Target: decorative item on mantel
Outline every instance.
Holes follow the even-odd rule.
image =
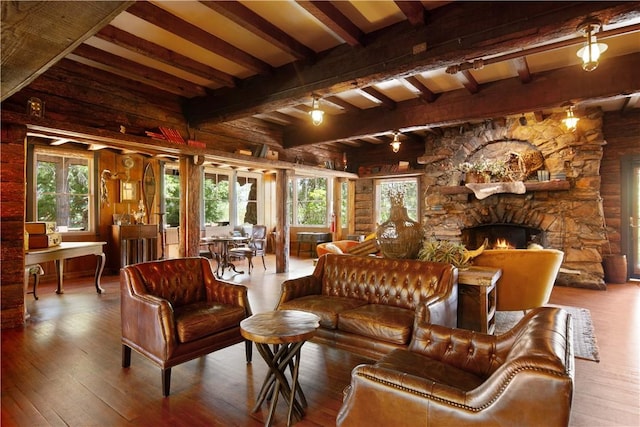
[[[381,224],[376,231],[376,236],[382,253],[386,258],[403,259],[416,259],[422,243],[423,235],[423,230],[421,225],[409,217],[404,202],[404,192],[400,189],[392,190],[388,193],[391,200],[391,209],[389,219]]]

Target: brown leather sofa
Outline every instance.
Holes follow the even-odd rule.
[[[457,326],[457,269],[448,264],[425,262],[415,260],[327,254],[319,258],[315,270],[311,275],[285,281],[282,285],[281,295],[276,309],[293,309],[311,312],[320,317],[320,326],[313,340],[345,349],[370,357],[378,357],[397,348],[406,348],[411,338],[416,319],[449,326]]]
[[[374,425],[399,427],[406,426],[461,426],[468,425],[501,426],[566,426],[569,422],[573,391],[574,363],[571,316],[560,308],[542,307],[532,310],[506,334],[496,336],[424,323],[417,326],[409,349],[394,350],[373,365],[360,365],[354,368],[350,385],[345,391],[345,399],[337,417],[337,426],[344,427]]]
[[[206,258],[195,257],[162,260],[130,265],[122,268],[120,273],[122,336],[122,367],[130,367],[132,348],[162,368],[162,379],[163,395],[168,397],[170,390],[171,367],[244,341],[247,363],[252,359],[252,344],[241,336],[239,324],[244,319],[250,316],[251,312],[246,287],[216,279],[210,264]]]

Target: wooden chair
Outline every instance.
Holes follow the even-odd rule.
[[[258,256],[262,257],[263,266],[266,271],[266,265],[264,257],[266,252],[267,240],[267,227],[263,225],[254,225],[251,232],[251,236],[247,246],[228,249],[231,257],[240,259],[247,258],[249,267],[248,266],[249,274],[253,267],[253,258]]]

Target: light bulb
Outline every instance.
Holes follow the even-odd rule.
[[[323,121],[323,119],[324,111],[318,109],[314,109],[309,113],[311,116],[313,125],[315,126],[319,126]]]

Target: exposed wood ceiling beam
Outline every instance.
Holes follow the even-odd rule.
[[[526,57],[522,56],[513,60],[516,70],[522,83],[529,83],[532,78],[527,62]]]
[[[420,1],[407,1],[405,0],[399,1],[398,0],[394,2],[407,18],[412,25],[416,26],[425,24],[425,9],[423,5]]]
[[[529,84],[523,86],[518,78],[506,79],[483,87],[482,96],[471,96],[466,89],[443,93],[435,103],[427,104],[414,100],[401,102],[393,113],[380,109],[370,109],[360,112],[356,121],[349,113],[332,117],[331,126],[320,126],[315,132],[310,133],[297,129],[285,129],[283,146],[287,148],[295,146],[328,142],[351,137],[359,138],[365,135],[388,132],[394,129],[403,129],[415,126],[449,126],[472,120],[480,120],[507,115],[517,111],[533,111],[560,105],[568,100],[578,101],[582,99],[607,97],[622,93],[640,94],[640,79],[635,71],[640,68],[640,52],[619,57],[610,58],[600,64],[597,73],[585,73],[579,65],[540,73],[540,78],[533,79]]]
[[[298,118],[288,115],[282,113],[277,111],[273,111],[275,112],[264,113],[265,118],[284,126],[294,125],[295,126],[301,126],[304,124],[302,120]]]
[[[507,8],[497,4],[466,2],[462,8],[453,4],[436,9],[427,30],[422,27],[413,27],[406,21],[368,35],[366,47],[355,49],[342,45],[320,55],[313,67],[281,66],[272,76],[252,78],[233,91],[217,91],[205,98],[189,100],[186,107],[187,118],[193,127],[206,122],[212,123],[233,120],[257,113],[284,108],[292,104],[299,104],[307,100],[310,93],[316,93],[322,96],[334,95],[346,90],[368,86],[393,78],[402,78],[415,74],[442,68],[469,58],[480,58],[564,38],[576,37],[575,44],[580,43],[575,35],[577,26],[587,14],[613,20],[626,19],[640,14],[635,5],[629,2],[542,3],[534,2],[520,3]],[[413,55],[412,46],[424,43],[426,38],[429,49]],[[496,22],[510,22],[491,31],[486,31],[487,26]],[[462,21],[465,25],[452,25]]]
[[[471,94],[476,94],[479,90],[479,85],[478,83],[469,70],[462,70],[455,75],[460,82]]]
[[[361,110],[361,109],[340,98],[336,96],[329,96],[324,98],[323,97],[323,101],[326,101],[334,104],[344,109],[345,111],[350,112],[356,112]]]
[[[379,103],[387,109],[392,110],[396,108],[396,102],[375,88],[371,86],[367,86],[360,89],[363,92],[374,98],[379,101]]]
[[[254,72],[261,74],[268,74],[272,71],[272,67],[268,64],[237,48],[223,40],[181,19],[159,7],[145,1],[139,1],[127,9],[127,12],[131,13],[141,19],[151,23],[161,28],[171,28],[171,31],[183,38],[210,51],[227,58]]]
[[[248,30],[286,52],[298,60],[307,60],[315,57],[315,52],[278,28],[239,2],[225,1],[201,1],[204,5]]]
[[[208,66],[164,47],[148,41],[110,25],[96,33],[96,37],[137,53],[147,56],[155,60],[190,73],[215,82],[222,86],[231,87],[235,87],[235,81],[233,76]]]
[[[301,0],[296,2],[316,18],[324,25],[330,29],[351,46],[360,46],[363,35],[362,31],[333,5],[328,1],[308,0]]]
[[[404,79],[406,82],[419,91],[419,96],[423,101],[428,102],[433,102],[437,99],[437,95],[433,92],[415,76],[409,76]]]
[[[81,44],[68,57],[75,60],[79,57],[85,58],[98,63],[104,64],[109,67],[117,67],[121,72],[125,72],[143,79],[150,85],[177,94],[187,97],[200,96],[204,96],[205,92],[204,88],[193,83],[176,77],[169,74],[143,65],[85,44]]]
[[[1,46],[1,62],[2,66],[1,83],[1,102],[26,86],[97,31],[106,25],[117,15],[131,5],[134,1],[112,1],[90,2],[80,5],[73,1],[59,2],[43,1],[21,2],[6,2],[2,1]],[[54,22],[63,30],[51,32],[47,27],[49,22]],[[42,32],[46,32],[47,37],[42,37]]]

